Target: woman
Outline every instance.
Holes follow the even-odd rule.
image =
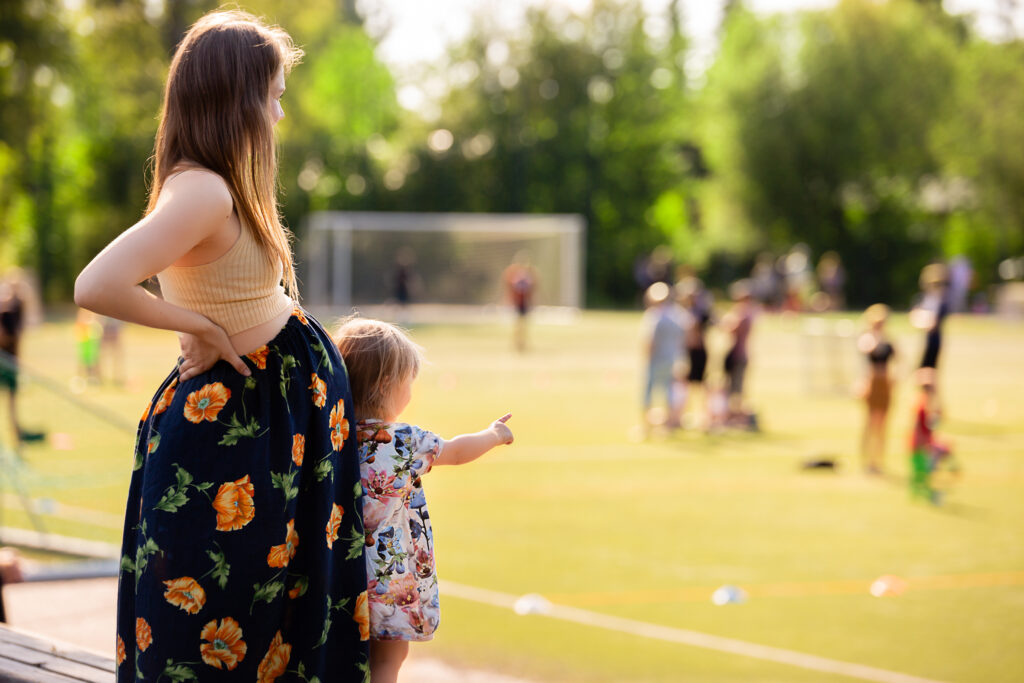
[[[288,235],[279,220],[275,194],[277,169],[273,127],[281,118],[285,75],[301,56],[286,33],[240,11],[208,13],[188,31],[172,60],[155,148],[155,172],[146,216],[107,246],[79,276],[74,296],[78,305],[122,320],[179,332],[182,356],[145,411],[140,427],[123,540],[117,630],[118,680],[261,680],[361,680],[367,670],[367,616],[360,487],[346,372],[327,334],[292,301],[296,288]],[[152,296],[139,284],[156,274],[165,299]]]
[[[871,474],[881,474],[883,470],[887,415],[891,401],[892,383],[889,364],[895,358],[896,352],[885,331],[885,326],[889,313],[888,307],[883,304],[874,304],[867,309],[864,315],[868,328],[858,339],[858,349],[865,355],[869,370],[860,393],[866,404],[867,413],[861,446],[862,458],[866,473]]]

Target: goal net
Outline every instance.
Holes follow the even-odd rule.
[[[810,316],[803,319],[800,353],[805,389],[809,393],[826,393],[849,394],[862,370],[862,359],[856,348],[856,326],[852,320],[842,318]]]
[[[502,280],[503,271],[515,261],[527,261],[538,277],[532,305],[574,310],[583,304],[583,277],[584,221],[579,215],[355,212],[314,212],[306,218],[299,271],[305,305],[321,313],[340,316],[354,309],[367,310],[381,305],[400,304],[450,317],[456,311],[481,313],[507,303]]]

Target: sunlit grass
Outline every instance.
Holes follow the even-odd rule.
[[[708,436],[694,431],[635,440],[642,366],[637,314],[589,313],[572,325],[535,327],[529,354],[513,354],[509,325],[425,326],[412,331],[429,355],[406,418],[446,436],[479,429],[509,410],[517,442],[463,468],[439,468],[426,478],[441,578],[511,594],[542,593],[563,604],[668,626],[691,629],[942,680],[998,682],[1024,678],[1024,536],[1024,404],[1019,395],[1024,376],[1024,327],[987,319],[950,320],[940,389],[947,417],[938,429],[953,442],[965,472],[941,509],[909,501],[904,483],[912,390],[907,377],[920,351],[920,339],[900,318],[893,322],[904,375],[891,416],[886,479],[869,479],[860,473],[857,448],[862,416],[860,403],[843,393],[807,393],[805,371],[812,350],[818,379],[833,370],[801,335],[803,319],[763,316],[755,331],[749,391],[764,433]],[[443,596],[443,624],[435,641],[420,651],[468,665],[553,681],[823,681],[848,679],[531,616]],[[62,516],[45,518],[53,531],[116,543],[132,459],[133,434],[108,426],[61,396],[28,383],[21,408],[28,427],[71,435],[73,450],[30,445],[21,481],[33,497],[54,499]],[[128,387],[88,387],[80,397],[134,422],[177,355],[174,335],[128,327],[126,333]],[[73,334],[68,324],[50,324],[29,334],[25,361],[67,387],[74,370]],[[899,598],[873,598],[866,587],[883,573],[909,578],[912,588]],[[708,598],[716,586],[728,583],[745,587],[752,597],[747,604],[714,607]],[[798,467],[808,457],[831,457],[841,464],[836,473],[806,473]],[[848,383],[860,367],[846,346],[836,367]],[[25,525],[28,520],[8,495],[4,523]],[[952,576],[947,587],[936,587],[935,577]]]

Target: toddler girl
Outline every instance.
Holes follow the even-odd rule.
[[[513,433],[505,423],[512,415],[507,414],[482,431],[458,436],[447,441],[418,427],[396,421],[411,399],[412,386],[422,360],[421,349],[397,327],[380,321],[353,317],[342,324],[335,334],[336,343],[348,369],[357,423],[357,442],[364,494],[363,509],[366,540],[371,649],[371,683],[393,683],[408,652],[408,642],[431,640],[439,622],[438,584],[434,568],[432,531],[420,477],[436,465],[456,465],[471,462],[496,446],[513,443]]]

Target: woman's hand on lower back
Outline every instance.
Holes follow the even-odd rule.
[[[185,381],[210,369],[220,360],[228,361],[241,375],[248,376],[252,373],[236,352],[224,329],[210,321],[210,324],[197,334],[184,333],[179,335],[182,359],[178,369],[180,381]]]

